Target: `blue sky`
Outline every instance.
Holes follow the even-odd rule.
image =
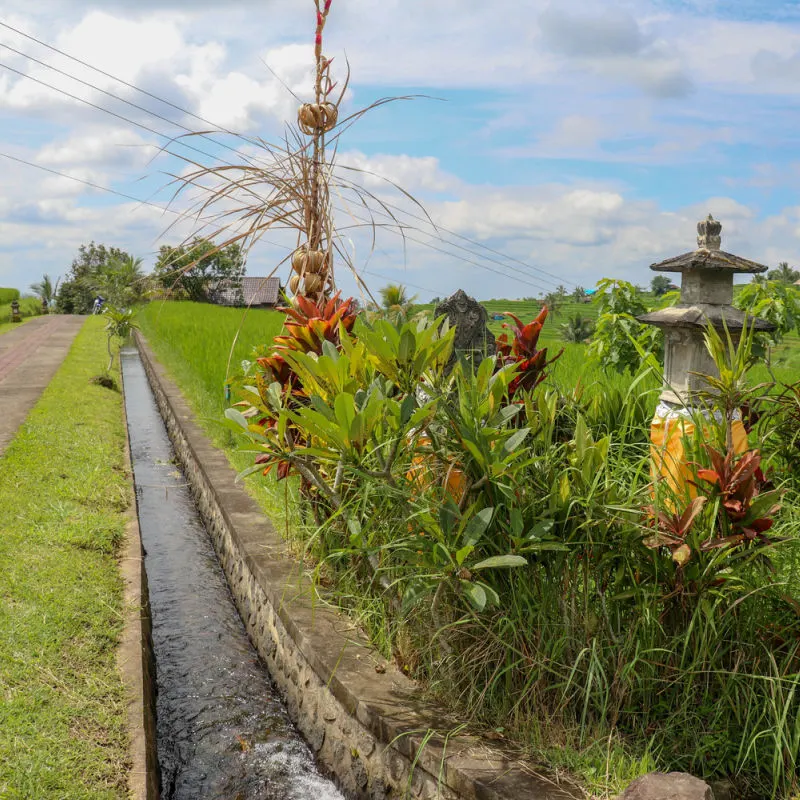
[[[382,230],[374,243],[340,211],[336,217],[357,268],[374,290],[389,280],[407,282],[423,298],[464,288],[480,298],[534,296],[562,284],[589,286],[608,274],[648,284],[650,263],[692,248],[696,221],[710,212],[723,221],[723,247],[768,264],[800,261],[800,156],[800,3],[746,1],[557,2],[546,0],[334,0],[324,50],[342,72],[346,56],[353,73],[342,111],[352,111],[384,96],[427,95],[375,109],[341,137],[340,163],[364,169],[366,187],[401,210],[408,234],[405,249],[396,231]],[[233,0],[223,5],[205,0],[106,0],[102,3],[6,0],[1,21],[218,124],[248,136],[276,137],[298,105],[281,81],[301,96],[310,89],[312,0]],[[166,203],[166,174],[183,166],[156,151],[160,139],[130,122],[176,134],[180,129],[102,94],[102,88],[196,131],[201,122],[64,58],[0,26],[0,151],[136,198]],[[175,216],[0,157],[0,284],[25,288],[43,274],[64,275],[79,245],[92,240],[126,248],[150,266],[160,244],[173,244],[194,232],[188,220],[166,231]],[[269,273],[291,248],[291,241],[277,233],[249,254],[249,274]],[[421,212],[375,175],[382,175],[417,196],[438,228],[404,214]],[[91,89],[25,58],[30,55],[95,85]],[[65,90],[130,119],[124,121],[65,97]],[[342,268],[338,278],[345,293],[357,292],[354,279]],[[210,158],[226,157],[223,149],[199,140]],[[53,82],[59,93],[32,80]]]

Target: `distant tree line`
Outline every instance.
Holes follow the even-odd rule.
[[[240,287],[245,268],[244,255],[239,245],[235,244],[220,249],[210,240],[198,237],[186,245],[161,246],[153,273],[148,275],[143,271],[141,258],[136,258],[123,249],[93,242],[81,246],[60,286],[54,286],[49,275],[31,286],[32,291],[60,313],[71,314],[91,314],[96,297],[100,296],[109,304],[118,308],[127,308],[154,294],[161,293],[200,302],[209,300],[224,285],[234,288]]]

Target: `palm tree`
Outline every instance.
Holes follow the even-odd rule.
[[[41,281],[31,284],[30,288],[33,293],[42,300],[42,303],[49,306],[55,301],[58,287],[58,279],[54,285],[48,274],[44,274]]]
[[[581,343],[585,342],[590,338],[594,331],[594,324],[591,319],[582,317],[579,313],[567,319],[569,320],[560,326],[562,337],[565,341],[573,343]]]
[[[380,293],[384,312],[389,319],[396,324],[403,322],[407,319],[410,308],[417,296],[408,297],[406,288],[400,284],[389,284],[380,289]]]
[[[767,274],[768,279],[786,284],[790,284],[794,283],[800,279],[800,273],[797,269],[790,268],[788,262],[780,262],[777,268],[769,271]]]

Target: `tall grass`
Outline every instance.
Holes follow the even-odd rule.
[[[140,309],[137,319],[142,331],[151,343],[156,353],[190,397],[195,410],[203,417],[218,419],[228,405],[225,395],[225,385],[229,378],[242,372],[242,361],[251,358],[255,347],[269,343],[282,327],[285,315],[273,310],[230,308],[201,303],[183,302],[154,302]]]
[[[242,361],[252,358],[255,349],[271,341],[281,330],[286,315],[272,310],[231,308],[192,302],[156,301],[140,308],[136,320],[158,358],[185,394],[204,429],[216,446],[224,449],[233,466],[240,471],[251,465],[251,458],[240,451],[241,443],[222,422],[224,411],[231,403],[226,398],[225,386],[230,377],[242,374]],[[254,477],[246,481],[247,489],[278,526],[284,526],[287,515],[292,516],[286,500],[293,497],[294,487],[287,483],[279,485],[273,480],[259,480]]]

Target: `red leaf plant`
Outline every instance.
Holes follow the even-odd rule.
[[[696,497],[684,510],[681,514],[662,511],[657,512],[653,506],[649,506],[644,509],[650,524],[656,526],[656,531],[650,536],[643,540],[644,545],[653,549],[664,547],[670,548],[672,559],[679,567],[683,567],[690,559],[692,554],[692,549],[686,538],[693,525],[696,518],[703,508],[708,498],[703,497]]]
[[[295,375],[281,354],[282,351],[312,352],[321,355],[324,342],[327,341],[338,347],[340,343],[340,333],[342,329],[348,333],[352,330],[356,320],[352,297],[340,302],[338,292],[329,300],[318,304],[299,294],[295,298],[296,307],[279,307],[277,310],[287,314],[289,318],[285,324],[288,334],[275,336],[272,352],[269,356],[258,359],[257,363],[264,372],[267,383],[278,381],[285,390],[294,392],[298,389]]]
[[[702,549],[706,550],[752,542],[766,543],[770,540],[765,534],[773,525],[773,517],[780,508],[780,494],[775,491],[763,491],[767,483],[760,468],[761,456],[758,450],[750,450],[738,457],[732,448],[724,453],[707,444],[705,448],[713,467],[697,469],[697,479],[709,485],[718,494],[727,524],[719,526],[720,534],[703,543]]]
[[[324,342],[328,342],[338,348],[341,342],[341,331],[351,332],[356,320],[353,299],[340,300],[339,291],[331,299],[317,303],[300,294],[294,297],[294,307],[281,307],[276,309],[287,314],[286,334],[274,337],[270,355],[256,360],[261,372],[255,376],[263,407],[255,411],[249,402],[236,403],[253,410],[244,413],[260,417],[254,424],[264,429],[275,431],[277,420],[270,412],[266,396],[271,384],[278,382],[285,401],[297,406],[305,403],[305,393],[297,375],[283,356],[288,352],[297,352],[322,354]],[[267,475],[273,466],[277,466],[277,475],[279,480],[287,477],[293,471],[289,462],[273,455],[264,454],[256,457],[255,464],[266,465],[263,474]],[[297,432],[291,424],[285,434],[293,439]]]
[[[548,313],[548,308],[544,305],[536,318],[526,325],[513,313],[507,312],[503,315],[511,318],[515,324],[513,328],[504,322],[503,327],[513,331],[513,340],[509,341],[508,333],[501,334],[496,341],[496,351],[499,363],[504,366],[512,363],[518,365],[518,373],[509,385],[509,396],[512,400],[517,390],[533,390],[546,376],[545,369],[562,355],[563,349],[551,359],[547,360],[547,348],[537,349],[538,340]]]

